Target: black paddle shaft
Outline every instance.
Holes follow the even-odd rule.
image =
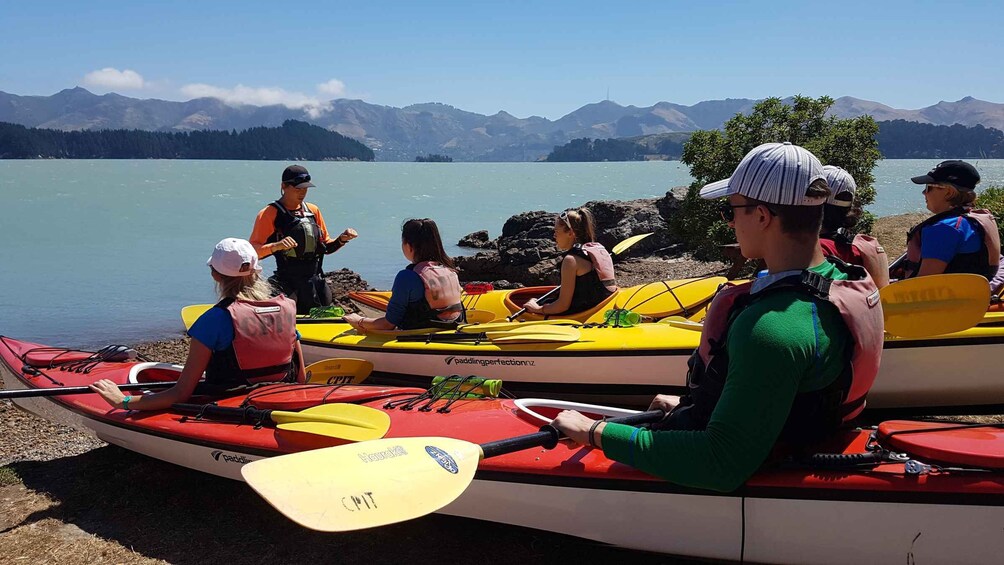
[[[560,290],[560,285],[554,288],[546,293],[538,299],[538,303],[543,300],[549,297]],[[525,307],[520,309],[516,312],[505,319],[510,322],[517,318],[525,312],[526,308]]]
[[[545,425],[537,433],[501,440],[480,445],[485,458],[493,457],[540,446],[550,449],[556,445],[561,436],[560,432],[551,425]],[[608,419],[607,422],[631,425],[635,425],[659,421],[665,416],[665,412],[658,410],[654,410],[617,418]]]
[[[73,386],[69,387],[64,387],[42,388],[18,390],[0,391],[0,399],[7,399],[33,397],[58,396],[63,395],[95,393],[87,386]],[[178,383],[172,381],[165,382],[131,383],[117,385],[120,390],[139,390],[159,388],[168,388]]]
[[[184,414],[191,414],[200,418],[239,423],[250,423],[271,422],[270,414],[273,410],[260,409],[249,406],[245,407],[225,407],[212,404],[195,404],[177,403],[172,405],[172,410]]]

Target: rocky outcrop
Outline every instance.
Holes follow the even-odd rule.
[[[557,212],[533,211],[514,215],[505,222],[500,236],[494,243],[497,250],[480,252],[472,256],[456,258],[463,281],[503,279],[529,285],[557,284],[560,278],[557,266],[562,255],[554,244],[554,224],[558,217]],[[679,198],[672,191],[660,198],[643,199],[628,201],[593,201],[585,204],[596,219],[597,240],[610,250],[620,241],[637,234],[653,232],[653,235],[640,242],[615,259],[648,256],[670,249],[678,243],[666,229],[668,219],[679,207]]]
[[[327,282],[332,291],[333,301],[335,305],[340,306],[348,311],[356,311],[347,297],[348,292],[356,291],[375,290],[358,274],[346,268],[339,269],[341,270],[326,272],[324,275]]]
[[[481,230],[469,234],[460,239],[457,245],[463,247],[480,249],[491,248],[495,248],[495,243],[491,240],[487,230]]]

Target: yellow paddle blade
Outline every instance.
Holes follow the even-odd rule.
[[[270,418],[277,424],[282,424],[302,422],[340,424],[381,431],[379,437],[383,436],[390,427],[390,417],[386,412],[370,407],[347,403],[332,403],[315,406],[301,411],[285,411],[273,410],[270,414]]]
[[[466,309],[466,319],[468,324],[482,324],[491,322],[495,319],[496,315],[492,312],[484,310],[472,309]]]
[[[458,330],[465,333],[479,333],[493,331],[504,331],[528,327],[538,326],[544,326],[581,325],[583,322],[567,319],[551,319],[549,320],[539,320],[520,322],[515,321],[511,322],[503,321],[477,324],[459,327]]]
[[[355,530],[397,523],[422,516],[440,509],[460,496],[473,480],[482,452],[478,445],[461,440],[431,437],[385,439],[303,452],[255,461],[242,467],[241,472],[246,482],[260,495],[286,517],[307,528],[330,532]]]
[[[334,358],[315,362],[305,367],[307,383],[320,383],[333,385],[358,384],[366,380],[373,369],[373,363],[365,359],[342,358]]]
[[[278,424],[277,429],[285,431],[291,431],[331,437],[356,442],[363,442],[382,438],[386,432],[370,428],[337,423],[304,421]]]
[[[506,331],[486,332],[487,337],[494,343],[529,342],[574,342],[579,340],[581,336],[579,329],[565,326],[553,326],[537,325],[524,328],[518,328]]]
[[[616,244],[611,251],[611,254],[616,255],[621,253],[640,241],[654,234],[654,231],[649,233],[641,234],[630,237]]]
[[[902,280],[884,287],[880,292],[884,312],[886,332],[895,336],[911,338],[939,335],[963,331],[981,322],[985,316],[990,297],[989,283],[985,277],[972,274],[941,274]]]
[[[196,304],[183,307],[181,311],[182,320],[186,331],[190,328],[201,315],[214,306],[213,304]]]

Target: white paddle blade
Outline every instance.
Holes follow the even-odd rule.
[[[332,532],[349,531],[397,523],[429,514],[445,506],[460,496],[472,481],[482,454],[480,446],[461,440],[433,437],[383,439],[298,453],[255,461],[244,466],[241,471],[245,480],[257,493],[288,518],[309,529]]]

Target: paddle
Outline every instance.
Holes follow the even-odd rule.
[[[480,460],[536,447],[553,448],[561,436],[556,429],[548,425],[541,428],[539,432],[480,445],[461,440],[437,437],[391,438],[302,452],[260,460],[244,465],[241,471],[246,482],[281,513],[302,526],[319,531],[348,531],[391,524],[423,516],[442,508],[460,496],[472,482]],[[665,414],[660,411],[650,411],[607,421],[634,425],[657,421]]]
[[[568,319],[550,319],[543,320],[504,322],[493,322],[459,327],[458,331],[465,333],[481,333],[489,331],[495,331],[508,330],[539,325],[551,326],[572,325],[582,325],[584,322]]]
[[[472,333],[474,332],[447,332],[404,335],[398,334],[396,339],[400,342],[502,342],[574,342],[580,338],[581,334],[577,328],[562,326],[531,325],[527,327],[519,327],[506,330]]]
[[[653,232],[630,237],[620,242],[614,246],[611,252],[612,255],[617,255],[625,251],[632,246],[640,241],[653,234]],[[507,321],[511,322],[526,312],[525,306],[513,314],[506,317]],[[559,285],[536,300],[539,302],[549,297],[561,289]]]
[[[334,358],[316,362],[306,367],[308,382],[313,383],[324,382],[328,384],[357,384],[365,380],[371,371],[373,366],[371,362],[358,359]],[[8,390],[0,391],[0,399],[55,396],[94,393],[88,386],[70,386],[66,387],[38,388],[19,390]],[[176,381],[163,381],[159,382],[133,383],[116,384],[120,390],[138,390],[168,388],[175,385]],[[345,380],[346,377],[352,380]]]
[[[360,384],[367,379],[373,369],[373,363],[365,359],[342,358],[333,358],[315,362],[305,367],[306,383],[322,383],[332,385]]]
[[[214,405],[184,404],[180,403],[172,405],[172,410],[186,414],[193,414],[203,418],[232,422],[256,424],[266,422],[274,423],[279,430],[309,433],[354,441],[366,441],[382,438],[390,428],[390,417],[386,412],[370,407],[344,403],[323,404],[295,412],[252,408],[254,407],[223,407]]]
[[[184,326],[187,331],[203,313],[214,306],[213,304],[194,304],[183,307],[181,311],[181,315]],[[314,318],[298,315],[296,319],[296,324],[343,323],[343,317],[334,317]]]
[[[986,278],[976,274],[940,274],[901,280],[889,285],[880,290],[885,320],[885,330],[890,335],[908,338],[926,337],[963,331],[980,323],[986,314],[990,296],[989,284]]]
[[[897,281],[881,289],[880,294],[883,308],[886,333],[895,337],[916,338],[929,337],[962,331],[977,325],[984,320],[990,292],[987,279],[979,275],[969,274],[940,274]],[[700,331],[704,325],[679,317],[671,317],[660,321],[676,327]]]

